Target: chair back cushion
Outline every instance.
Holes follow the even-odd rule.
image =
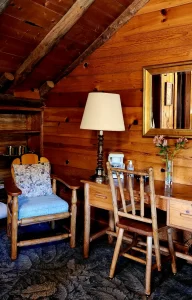
[[[15,165],[13,164],[15,182],[18,188],[21,189],[23,197],[24,196],[31,197],[42,196],[51,195],[52,193],[51,181],[50,174],[50,164],[48,163],[44,163],[42,164],[35,164]]]

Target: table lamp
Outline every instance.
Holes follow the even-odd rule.
[[[94,178],[96,182],[101,183],[104,181],[103,156],[103,131],[124,131],[125,129],[120,98],[119,94],[106,93],[102,92],[93,92],[88,94],[88,98],[86,103],[85,108],[80,127],[82,129],[95,130],[99,130],[98,141],[97,166]]]

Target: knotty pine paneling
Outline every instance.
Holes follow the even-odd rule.
[[[144,14],[146,13],[153,12],[157,10],[165,9],[170,8],[174,6],[179,6],[181,5],[181,1],[179,0],[169,1],[171,0],[150,0],[150,2],[140,10],[137,14],[138,15]],[[191,0],[182,0],[182,5],[191,3]]]
[[[45,113],[45,133],[44,142],[45,152],[52,158],[53,154],[57,155],[57,151],[62,158],[60,163],[58,159],[52,166],[61,173],[69,172],[75,176],[76,173],[83,178],[94,171],[95,161],[97,150],[97,136],[96,131],[80,130],[81,114],[89,92],[96,91],[118,92],[121,96],[126,128],[126,132],[104,132],[104,157],[106,162],[109,151],[122,151],[125,155],[125,161],[132,158],[135,168],[145,168],[153,166],[156,179],[164,180],[164,173],[160,171],[164,166],[158,150],[153,143],[153,138],[142,138],[142,111],[143,67],[149,65],[192,60],[192,20],[191,16],[192,10],[192,1],[182,1],[151,0],[129,23],[122,28],[104,45],[90,56],[67,77],[60,81],[49,96],[46,103],[48,107]],[[174,182],[192,184],[192,169],[191,165],[192,153],[192,141],[188,142],[186,150],[180,151],[174,160]],[[67,123],[62,120],[68,115],[70,116]],[[176,140],[170,138],[169,143],[173,144]],[[83,66],[86,61],[87,67]]]
[[[13,17],[23,21],[27,21],[32,23],[37,27],[43,28],[47,30],[49,30],[61,19],[62,15],[59,15],[55,12],[51,10],[46,8],[46,6],[42,6],[30,0],[13,0],[11,4],[7,8],[5,13]]]
[[[80,92],[99,90],[97,91],[108,91],[132,89],[141,89],[143,85],[142,84],[142,80],[143,76],[141,70],[137,71],[108,74],[102,74],[90,76],[73,76],[69,76],[66,80],[62,80],[61,82],[57,84],[54,90],[59,93],[60,92],[65,91],[70,93],[71,89],[75,92],[81,91]]]
[[[70,107],[82,107],[84,108],[86,103],[87,97],[87,92],[79,92],[61,93],[57,93],[53,92],[49,94],[48,99],[48,104],[52,109],[53,110],[53,107],[64,107],[68,107],[69,105],[69,98],[70,100]],[[129,106],[130,107],[140,107],[142,106],[143,96],[142,89],[133,89],[131,90],[120,90],[122,91],[116,90],[112,92],[117,93],[121,93],[121,102],[123,107]]]

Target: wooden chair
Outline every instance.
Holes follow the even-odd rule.
[[[24,202],[21,198],[22,192],[16,185],[15,182],[14,165],[19,165],[36,166],[33,164],[44,164],[49,163],[48,159],[41,157],[39,161],[37,154],[24,154],[21,159],[17,158],[12,162],[11,172],[13,177],[5,180],[5,187],[8,196],[7,207],[7,233],[10,238],[11,236],[11,259],[17,259],[17,247],[19,247],[61,240],[70,237],[70,246],[75,248],[76,220],[76,215],[77,207],[76,209],[77,196],[76,192],[79,186],[72,185],[54,175],[51,175],[52,183],[52,192],[49,180],[51,195],[47,196],[31,197],[25,197]],[[70,229],[68,233],[30,240],[18,241],[18,227],[39,223],[52,221],[52,224],[55,220],[64,219],[66,218],[70,218]],[[59,181],[72,191],[71,202],[70,208],[68,207],[68,203],[56,195],[56,182]]]
[[[117,235],[117,239],[111,266],[109,278],[113,278],[117,261],[119,255],[123,255],[125,257],[136,261],[146,265],[146,282],[145,291],[146,295],[150,295],[151,291],[151,280],[152,258],[152,247],[155,251],[156,263],[153,267],[157,267],[160,272],[161,268],[161,259],[158,233],[166,227],[168,235],[168,243],[172,261],[172,269],[173,273],[176,273],[176,268],[175,257],[172,238],[172,230],[166,226],[166,217],[165,222],[162,220],[158,221],[158,217],[156,209],[154,181],[153,169],[151,168],[145,172],[128,171],[123,169],[112,168],[108,162],[107,164],[108,174],[113,201],[114,213]],[[146,208],[145,201],[146,194],[144,192],[144,176],[149,176],[149,186],[150,204],[148,208]],[[132,243],[120,251],[125,232],[132,233]],[[133,189],[134,178],[130,176],[132,174],[139,177],[140,185],[140,191],[136,192]],[[115,172],[117,176],[116,180],[120,191],[120,200],[117,199],[117,187],[111,172]],[[138,238],[142,236],[147,238],[147,243],[143,242]],[[126,188],[129,192],[127,196],[128,200],[126,200],[125,191],[123,184],[125,184]],[[137,253],[146,255],[146,259],[134,255]],[[124,180],[120,179],[120,175],[121,171],[124,175]],[[152,238],[154,241],[154,247],[152,244]],[[140,245],[146,245],[145,249]]]

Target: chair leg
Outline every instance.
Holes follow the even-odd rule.
[[[17,197],[13,197],[12,214],[11,234],[11,259],[14,260],[17,258],[17,244],[18,226],[18,201]]]
[[[111,211],[109,211],[109,226],[111,231],[114,231],[115,224],[114,223],[114,213]],[[112,244],[114,239],[113,240],[113,236],[109,235],[108,236],[108,240],[109,244]]]
[[[177,272],[176,262],[176,258],[174,248],[172,236],[172,228],[168,228],[167,231],[168,243],[169,249],[172,259],[172,270],[173,274],[176,274]]]
[[[71,221],[70,232],[71,230],[70,246],[72,248],[74,248],[76,244],[76,222],[77,208],[77,204],[76,206],[77,200],[77,193],[75,188],[73,191],[72,189],[72,200],[71,217]]]
[[[146,284],[145,291],[146,295],[150,295],[151,291],[151,276],[152,260],[152,238],[153,237],[149,236],[147,238],[147,245],[146,262]]]
[[[118,257],[120,250],[121,245],[124,231],[124,229],[120,228],[119,230],[117,239],[115,248],[112,261],[110,269],[110,272],[109,277],[112,278],[113,278],[115,270]]]
[[[158,233],[156,234],[154,234],[153,238],[154,242],[155,252],[156,262],[158,271],[161,271],[161,262],[160,249],[159,242]]]

